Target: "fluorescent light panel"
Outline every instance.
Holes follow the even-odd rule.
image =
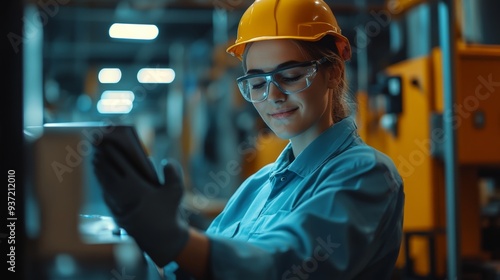
[[[130,100],[120,99],[102,99],[98,101],[97,106],[98,112],[102,114],[126,114],[130,112],[132,110],[133,106],[132,102]]]
[[[137,78],[140,83],[160,83],[158,84],[167,83],[171,83],[175,78],[175,72],[173,69],[169,68],[143,68],[138,71]]]
[[[101,100],[106,99],[110,99],[119,100],[121,99],[128,100],[132,102],[134,101],[135,97],[134,93],[131,91],[125,91],[111,90],[107,90],[103,92],[101,96]]]
[[[132,110],[135,97],[134,93],[131,91],[125,91],[107,90],[102,93],[101,98],[98,102],[97,105],[98,112],[102,114],[127,114]]]
[[[101,83],[117,83],[121,80],[122,74],[120,69],[118,68],[104,68],[100,70],[98,74],[98,78]]]
[[[156,38],[159,34],[159,30],[156,25],[148,24],[133,24],[119,23],[115,23],[110,26],[109,32],[109,36],[112,38],[124,39],[145,40],[152,40]]]

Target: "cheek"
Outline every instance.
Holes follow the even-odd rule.
[[[267,102],[265,101],[260,103],[253,103],[254,108],[255,108],[261,117],[264,118],[265,114],[264,111],[265,113],[264,107],[265,109],[264,102]]]
[[[313,91],[306,94],[302,97],[303,103],[305,103],[308,107],[315,108],[317,112],[323,111],[326,107],[327,108],[330,103],[330,99],[331,97],[328,91],[323,88],[322,88],[315,90],[313,88]]]

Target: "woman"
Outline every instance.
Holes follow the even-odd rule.
[[[221,213],[204,233],[189,227],[180,219],[177,211],[182,195],[182,178],[174,164],[167,164],[164,170],[165,182],[160,183],[145,179],[135,172],[125,155],[109,143],[100,143],[95,160],[95,169],[103,187],[105,199],[119,225],[127,231],[159,267],[178,265],[182,271],[199,279],[389,279],[399,253],[402,231],[404,197],[402,181],[393,163],[387,156],[368,146],[359,138],[345,98],[346,90],[344,61],[350,58],[349,41],[342,35],[333,14],[327,4],[318,0],[260,0],[251,5],[241,19],[236,43],[227,50],[242,61],[246,74],[236,80],[244,98],[253,104],[265,123],[281,138],[289,139],[289,143],[274,163],[267,165],[243,182]]]

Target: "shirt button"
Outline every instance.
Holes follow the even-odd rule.
[[[285,177],[281,177],[281,179],[280,179],[282,182],[286,180],[286,178]]]

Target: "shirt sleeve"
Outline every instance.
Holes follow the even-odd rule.
[[[316,188],[313,194],[273,227],[253,241],[249,242],[214,236],[209,236],[211,242],[210,263],[213,279],[294,279],[389,279],[398,256],[402,236],[403,208],[404,200],[403,183],[393,166],[382,161],[371,161],[352,164],[343,170],[330,172]]]

